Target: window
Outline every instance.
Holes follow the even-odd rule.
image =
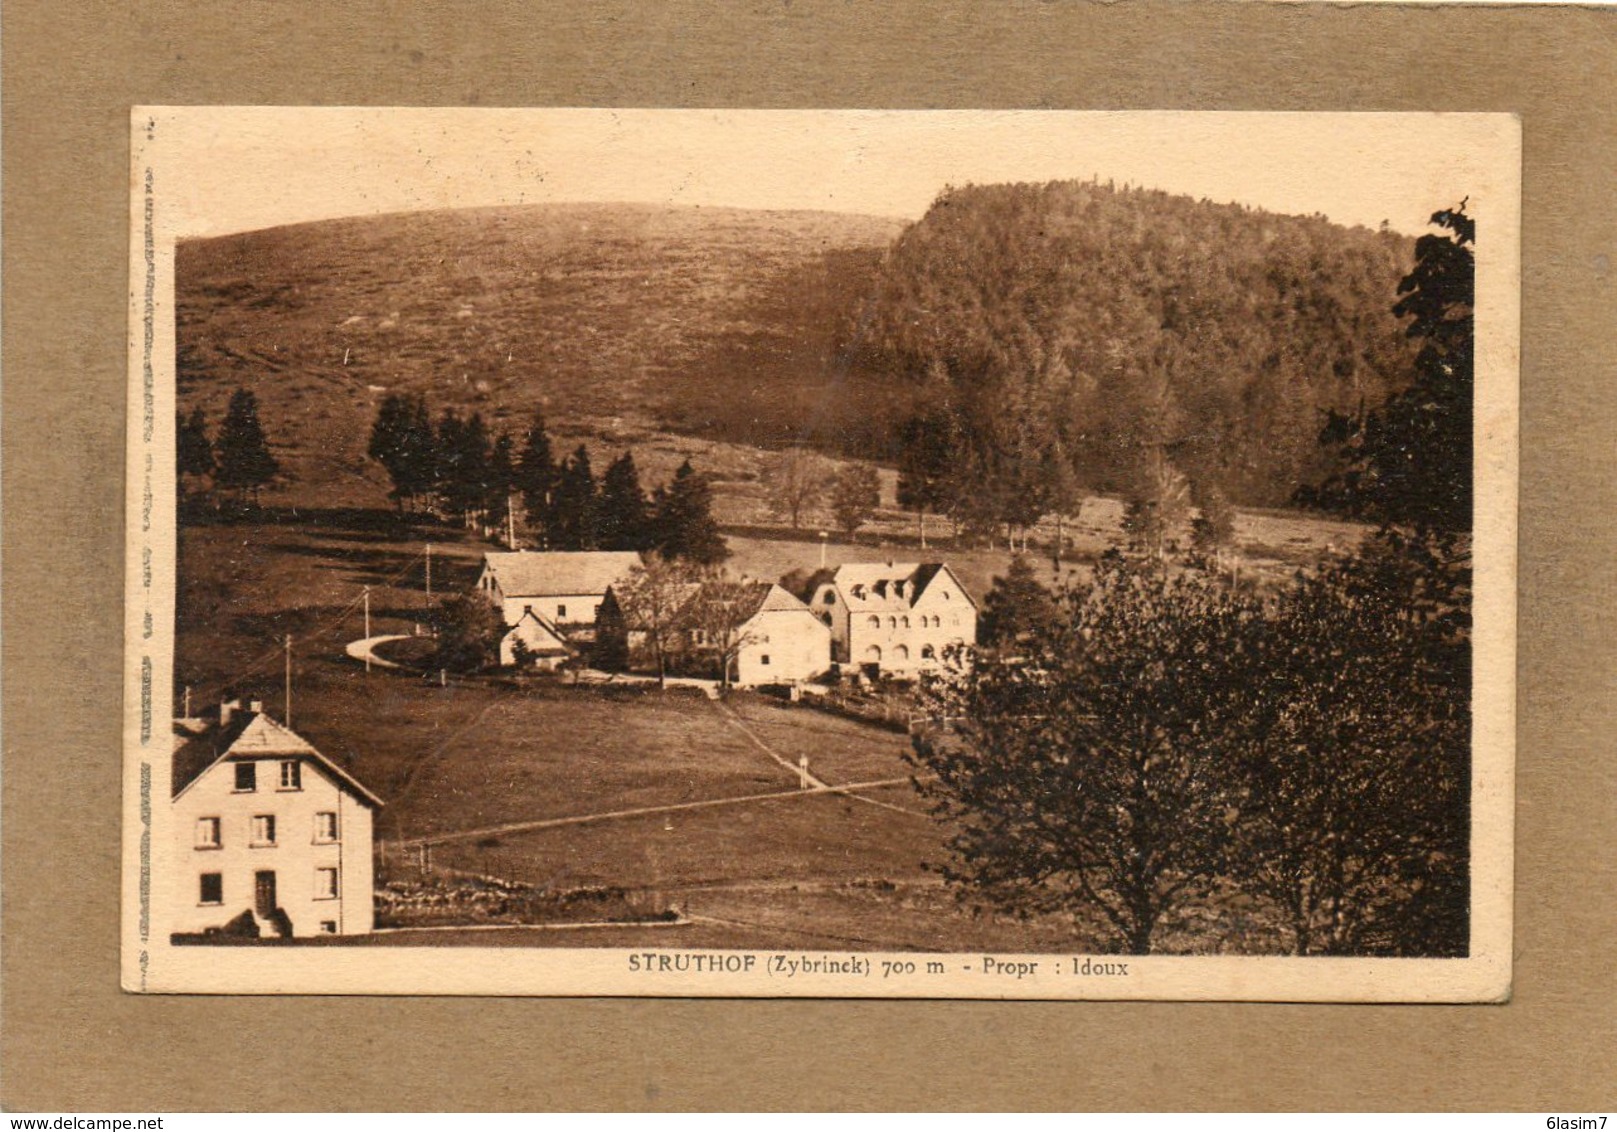
[[[898,628],[898,620],[896,616],[889,615],[889,630],[895,630]]]
[[[567,607],[563,604],[558,604],[556,617],[558,621],[566,618],[567,614]]]
[[[861,584],[857,584],[852,587],[852,596],[856,599],[864,600],[865,594],[865,587]]]
[[[320,932],[323,934],[337,934],[337,922],[333,920],[322,920],[320,923]]]
[[[203,905],[218,905],[223,903],[222,873],[213,872],[200,874],[199,897],[199,903]]]
[[[256,764],[251,762],[236,762],[235,767],[235,782],[234,791],[239,792],[252,792],[256,790]]]
[[[314,839],[316,843],[336,843],[339,839],[339,830],[336,812],[316,812],[314,819]]]
[[[911,627],[909,617],[905,614],[901,619],[901,624],[903,628],[907,629]]]
[[[301,790],[301,762],[297,760],[285,760],[280,763],[280,790]]]
[[[314,900],[336,899],[339,893],[338,869],[333,867],[323,867],[315,870]]]
[[[271,815],[255,815],[252,820],[252,838],[251,845],[256,846],[273,846],[275,842],[275,817]]]
[[[823,599],[825,605],[834,605],[836,601],[836,597],[834,591],[827,590]]]
[[[195,835],[195,847],[201,849],[216,849],[221,847],[221,819],[217,817],[204,817],[197,820]]]
[[[930,644],[921,646],[921,658],[927,660],[934,660],[936,655],[934,647]]]
[[[767,667],[770,663],[770,658],[768,654],[762,654],[760,657],[760,664]]]

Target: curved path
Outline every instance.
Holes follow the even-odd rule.
[[[389,634],[369,637],[349,642],[345,647],[345,651],[348,656],[362,663],[369,663],[379,668],[403,671],[417,671],[404,665],[385,659],[374,652],[375,647],[390,642],[409,639],[410,634]]]

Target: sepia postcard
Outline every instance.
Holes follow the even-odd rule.
[[[1520,122],[1507,114],[195,107],[137,107],[132,116],[125,736],[123,987],[147,992],[1479,1002],[1508,998],[1511,984],[1520,188]]]

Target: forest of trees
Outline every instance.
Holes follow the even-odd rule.
[[[391,496],[401,511],[424,508],[498,532],[516,526],[531,545],[548,550],[653,550],[666,557],[710,566],[728,557],[728,549],[712,513],[712,485],[686,460],[668,483],[647,495],[631,452],[624,451],[597,478],[587,446],[581,444],[566,458],[556,459],[543,413],[536,413],[520,444],[506,433],[493,438],[479,413],[465,416],[446,408],[434,423],[424,398],[390,393],[381,404],[371,432],[368,453],[386,468],[393,485]]]
[[[1317,440],[1338,462],[1311,490],[1314,501],[1382,523],[1363,546],[1261,595],[1200,562],[1104,555],[1093,579],[1051,594],[1019,559],[986,596],[981,628],[989,652],[931,690],[933,714],[958,723],[916,740],[920,787],[955,830],[943,873],[965,896],[1019,912],[1085,915],[1111,929],[1115,949],[1142,954],[1163,947],[1165,935],[1244,897],[1270,910],[1270,927],[1295,954],[1459,956],[1469,949],[1471,718],[1471,466],[1473,223],[1462,207],[1432,217],[1440,231],[1417,242],[1415,265],[1387,301],[1420,347],[1403,385],[1366,408],[1332,417]],[[1224,512],[1213,506],[1202,517],[1216,527]]]
[[[1387,301],[1408,262],[1411,240],[1390,231],[1345,230],[1321,217],[1293,217],[1096,183],[974,185],[947,191],[893,246],[846,347],[852,364],[907,384],[914,394],[910,417],[892,423],[892,449],[902,470],[901,499],[913,509],[950,515],[968,528],[1020,527],[1073,506],[1082,491],[1122,493],[1149,528],[1157,512],[1204,498],[1253,505],[1285,504],[1302,484],[1319,482],[1341,468],[1341,453],[1316,442],[1328,413],[1354,414],[1405,387],[1413,353]]]

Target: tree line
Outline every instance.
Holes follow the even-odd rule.
[[[1402,274],[1412,242],[1394,232],[1344,229],[1320,217],[1293,217],[1096,182],[964,186],[948,189],[892,247],[844,349],[850,366],[887,375],[913,392],[912,410],[891,425],[891,451],[900,466],[901,503],[920,512],[947,515],[968,530],[1025,529],[1044,515],[1069,513],[1085,493],[1121,494],[1148,541],[1196,511],[1287,503],[1299,483],[1316,483],[1340,469],[1339,452],[1315,443],[1324,418],[1379,403],[1406,383],[1412,351],[1385,300]]]
[[[1241,895],[1268,908],[1296,954],[1466,955],[1470,925],[1471,591],[1472,220],[1462,206],[1433,215],[1441,232],[1422,238],[1396,304],[1419,347],[1408,384],[1373,407],[1330,419],[1317,440],[1338,458],[1338,470],[1312,487],[1315,497],[1382,524],[1359,550],[1302,573],[1273,593],[1255,592],[1200,564],[1106,555],[1091,582],[1051,592],[1018,560],[985,598],[981,629],[988,651],[930,692],[933,714],[955,723],[917,739],[914,758],[937,813],[954,825],[944,876],[971,896],[1014,911],[1086,915],[1108,928],[1118,951],[1151,952],[1172,931],[1210,913],[1228,918]]]
[[[587,445],[580,444],[570,456],[557,459],[542,411],[536,414],[519,443],[506,433],[493,436],[479,412],[463,417],[450,407],[433,420],[424,397],[389,393],[380,406],[370,436],[368,454],[385,468],[392,482],[391,497],[402,512],[427,507],[451,519],[479,524],[495,532],[520,519],[526,539],[545,550],[612,550],[655,551],[667,557],[711,566],[729,555],[712,511],[712,486],[687,458],[668,483],[647,494],[631,451],[624,451],[597,478]]]
[[[239,387],[232,396],[217,436],[210,440],[206,418],[200,406],[188,414],[176,413],[176,471],[180,501],[219,488],[231,494],[237,501],[257,503],[261,489],[274,483],[283,473],[270,448],[268,438],[258,418],[257,398],[251,391]]]

